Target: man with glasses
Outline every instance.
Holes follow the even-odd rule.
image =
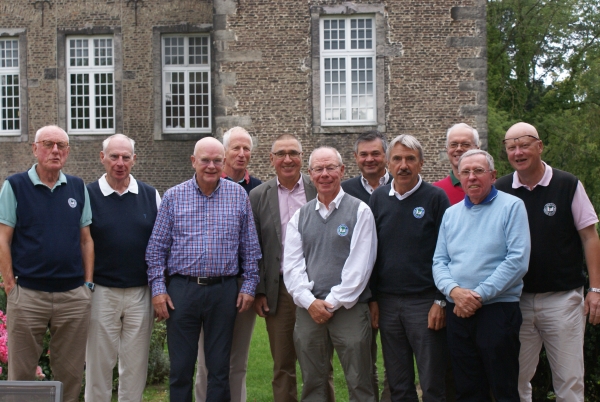
[[[225,179],[241,185],[247,193],[262,183],[259,179],[250,175],[247,169],[251,156],[253,145],[253,140],[249,133],[242,127],[234,127],[223,134],[222,142],[225,150],[225,158],[221,177]],[[233,402],[246,402],[246,376],[250,344],[256,318],[256,314],[252,308],[237,314],[234,329],[234,335],[232,343],[230,369],[230,379],[231,397]],[[207,370],[205,362],[204,346],[204,332],[202,330],[198,345],[198,364],[196,372],[195,397],[197,401],[206,401],[207,377]],[[242,287],[243,281],[241,268],[238,277],[238,288]]]
[[[297,359],[293,341],[293,334],[296,315],[294,301],[287,291],[282,277],[283,255],[287,224],[296,211],[303,205],[316,197],[316,190],[309,177],[301,174],[302,160],[302,148],[298,139],[292,134],[281,134],[274,142],[271,149],[270,161],[276,172],[276,177],[259,186],[249,194],[263,257],[259,262],[260,281],[257,287],[254,308],[257,314],[265,319],[273,362],[273,401],[278,402],[297,401],[296,363]],[[330,379],[327,396],[330,401],[335,400],[333,383]]]
[[[377,238],[373,216],[368,206],[360,200],[345,193],[340,184],[345,169],[338,151],[330,147],[320,147],[313,151],[309,159],[310,176],[317,190],[317,198],[307,203],[296,212],[288,223],[284,250],[283,273],[285,284],[297,307],[294,340],[303,379],[302,400],[323,401],[327,399],[330,362],[335,347],[346,377],[350,401],[375,402],[375,397],[371,379],[371,339],[372,333],[368,303],[371,294],[367,284],[376,258]]]
[[[42,340],[48,328],[52,335],[49,348],[52,352],[51,366],[54,379],[64,384],[64,401],[77,401],[81,388],[93,288],[94,245],[90,233],[92,218],[88,193],[83,181],[79,178],[65,174],[61,171],[69,155],[69,138],[65,131],[56,126],[44,126],[37,131],[32,149],[37,161],[29,171],[7,177],[0,193],[0,270],[7,295],[7,308],[8,350],[11,357],[8,369],[8,380],[35,381],[36,367],[43,348]]]
[[[207,401],[230,401],[229,373],[230,369],[230,356],[235,316],[251,308],[258,279],[258,260],[262,258],[248,196],[242,187],[220,177],[225,156],[223,145],[211,136],[197,141],[191,160],[196,173],[193,178],[168,190],[164,195],[147,249],[148,279],[152,291],[155,314],[159,320],[167,319],[167,340],[171,365],[170,378],[170,398],[174,401],[191,401],[200,330],[204,330],[204,348],[208,372]],[[243,284],[239,290],[237,285],[238,259],[241,259]]]
[[[448,197],[451,205],[453,205],[463,200],[465,194],[462,188],[458,173],[458,162],[460,157],[466,152],[471,149],[479,149],[479,136],[477,130],[464,123],[458,123],[449,128],[446,135],[446,148],[447,156],[451,166],[450,174],[445,178],[432,184],[443,189]]]
[[[466,197],[463,201],[448,208],[443,218],[433,259],[433,274],[436,285],[449,300],[446,307],[447,337],[455,381],[457,401],[491,401],[490,394],[498,401],[519,401],[518,385],[519,367],[519,329],[522,322],[519,301],[530,254],[530,239],[525,206],[519,198],[497,190],[493,185],[496,180],[493,159],[487,152],[480,150],[471,150],[462,155],[459,161],[459,175]]]
[[[380,327],[384,360],[392,401],[417,401],[413,358],[416,362],[424,401],[445,401],[445,375],[448,364],[446,333],[445,300],[435,285],[432,274],[432,260],[443,214],[450,205],[447,196],[442,190],[423,181],[420,174],[424,162],[422,146],[414,136],[400,135],[392,140],[388,149],[388,166],[394,179],[390,185],[386,185],[374,192],[369,202],[375,219],[378,239],[377,258],[370,285],[373,296],[371,304],[373,327]]]
[[[558,401],[584,401],[584,369],[583,352],[585,325],[585,316],[589,314],[589,322],[594,325],[600,323],[600,241],[595,227],[598,218],[581,182],[571,174],[551,167],[542,161],[543,144],[536,130],[532,125],[522,122],[514,125],[508,130],[503,141],[509,161],[516,172],[498,179],[497,188],[523,200],[527,209],[532,247],[528,273],[524,278],[524,287],[520,302],[523,320],[520,332],[521,350],[519,360],[520,365],[519,390],[521,401],[531,401],[532,395],[530,381],[534,375],[543,344],[552,370],[553,387]],[[583,269],[584,255],[589,275],[590,287],[585,298],[583,288],[586,281]]]

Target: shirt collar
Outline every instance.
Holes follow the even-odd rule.
[[[388,182],[389,178],[389,173],[387,169],[386,168],[385,173],[379,180],[379,186],[383,186],[384,185]],[[371,186],[370,185],[365,177],[361,174],[361,181],[364,187],[369,186]]]
[[[422,179],[420,175],[419,176],[419,180],[415,186],[410,190],[401,196],[395,189],[394,185],[394,181],[391,182],[391,187],[390,191],[388,195],[391,196],[396,196],[399,200],[403,200],[407,198],[411,195],[418,190],[422,183]]]
[[[288,190],[285,186],[281,185],[279,180],[277,176],[276,177],[276,181],[278,188],[285,189],[291,192],[295,191],[297,189],[303,188],[304,186],[303,178],[302,174],[301,174],[299,179],[293,187],[292,190]]]
[[[451,170],[450,173],[450,178],[453,186],[461,185],[460,179],[457,178],[454,174],[453,170]]]
[[[101,191],[104,196],[108,196],[116,191],[111,187],[106,179],[106,173],[98,180],[99,186]],[[122,195],[128,192],[135,193],[133,194],[138,194],[138,186],[137,182],[131,174],[129,176],[130,181],[128,186],[123,193],[119,194]]]
[[[192,182],[194,186],[200,193],[200,194],[204,195],[204,194],[198,185],[196,177],[196,173],[195,173],[192,179]],[[220,178],[218,183],[214,191],[209,195],[206,197],[210,197],[214,195],[220,188],[222,181],[227,179]]]
[[[43,185],[47,187],[40,179],[38,174],[36,170],[36,168],[38,164],[36,163],[29,169],[28,174],[29,177],[31,181],[34,185]],[[65,175],[64,175],[61,170],[59,173],[59,177],[57,181],[51,189],[53,191],[56,187],[67,183],[67,179]]]
[[[236,183],[241,184],[245,183],[244,182],[247,184],[249,184],[250,180],[250,176],[248,171],[246,168],[245,172],[244,177]],[[221,177],[230,181],[235,181],[229,177],[225,172],[226,171],[222,171]]]
[[[545,187],[549,185],[552,178],[552,169],[549,165],[542,161],[545,167],[545,172],[541,179],[537,184],[530,188],[530,187],[520,182],[518,174],[516,171],[513,174],[513,179],[512,188],[517,189],[515,188],[524,187],[530,191],[539,185]]]
[[[344,190],[340,187],[340,191],[339,192],[334,199],[328,206],[332,206],[336,209],[338,209],[340,204],[341,200],[345,194]],[[317,194],[315,210],[317,210],[317,211],[322,207],[326,209],[330,209],[326,205],[320,202]]]
[[[482,202],[478,204],[477,205],[481,205],[485,204],[490,203],[495,199],[498,194],[498,190],[492,184],[491,190],[490,192]],[[471,208],[475,205],[477,204],[472,203],[467,195],[465,195],[464,202],[465,206],[470,209]]]

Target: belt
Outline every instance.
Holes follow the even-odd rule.
[[[185,279],[190,282],[193,282],[197,284],[202,286],[206,286],[221,283],[223,283],[225,280],[235,278],[235,276],[229,276],[207,277],[199,277],[177,274],[171,275],[181,277]]]

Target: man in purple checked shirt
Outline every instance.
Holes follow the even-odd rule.
[[[259,279],[257,261],[262,258],[248,196],[241,186],[220,178],[225,157],[223,145],[211,136],[197,142],[191,160],[196,173],[193,178],[168,190],[164,195],[147,249],[148,278],[157,320],[167,319],[167,341],[171,365],[170,380],[170,400],[192,402],[193,377],[196,360],[200,330],[204,328],[205,340],[204,347],[208,372],[207,401],[230,401],[229,374],[230,352],[236,313],[245,311],[252,307],[256,287]],[[239,292],[237,287],[238,255],[241,259],[244,281]]]

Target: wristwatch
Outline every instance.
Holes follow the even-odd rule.
[[[447,307],[446,306],[446,301],[444,300],[436,300],[433,302],[443,308]]]
[[[85,282],[84,285],[89,288],[93,293],[95,289],[95,284],[92,282]]]
[[[595,288],[591,287],[586,291],[596,293],[600,293],[600,288]]]

